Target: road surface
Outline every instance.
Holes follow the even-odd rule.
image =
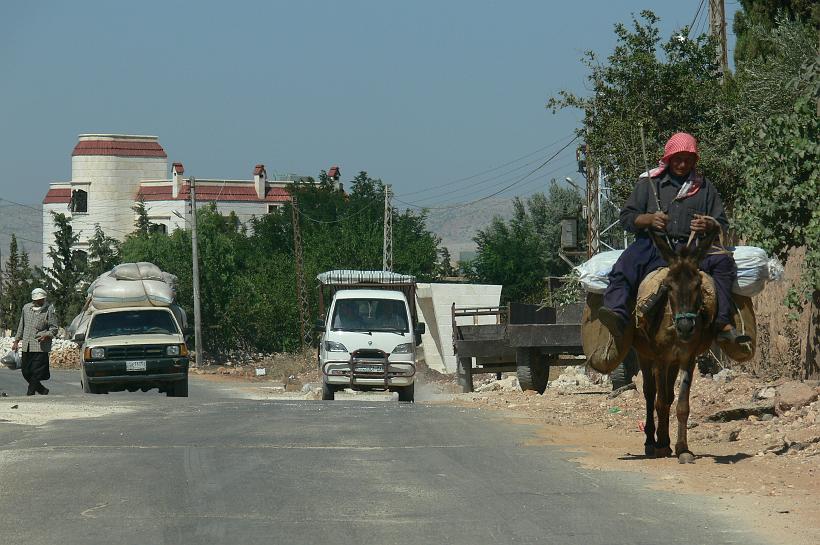
[[[189,398],[168,398],[155,392],[96,396],[81,393],[76,372],[57,371],[49,384],[53,395],[26,398],[20,373],[0,369],[0,411],[0,542],[6,545],[173,544],[431,544],[536,543],[585,545],[760,544],[765,542],[719,512],[711,500],[650,490],[639,475],[585,470],[569,460],[576,455],[551,446],[529,446],[535,425],[500,417],[497,413],[443,404],[400,404],[395,401],[252,400],[241,384],[212,382],[192,376]],[[16,410],[68,418],[23,425]]]

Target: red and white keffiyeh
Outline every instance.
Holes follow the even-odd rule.
[[[699,154],[697,150],[697,142],[694,136],[688,133],[680,132],[671,136],[665,146],[664,155],[658,164],[658,168],[652,169],[648,173],[650,177],[657,177],[664,173],[668,167],[669,158],[676,153],[685,152],[694,153],[699,160]],[[699,191],[703,184],[703,177],[693,168],[688,178],[682,185],[674,200],[682,200],[694,195]],[[647,172],[641,175],[646,176]]]

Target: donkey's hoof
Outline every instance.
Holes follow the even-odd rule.
[[[657,458],[661,458],[670,457],[672,454],[672,450],[671,448],[667,446],[668,447],[659,447],[655,449],[655,457]]]
[[[685,464],[694,463],[695,459],[694,454],[688,451],[684,451],[678,455],[678,462],[681,464]]]

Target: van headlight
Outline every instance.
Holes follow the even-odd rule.
[[[105,358],[105,348],[91,348],[90,351],[91,359],[96,360]]]
[[[179,356],[180,354],[180,346],[178,345],[170,345],[166,347],[166,354],[169,356]]]
[[[407,354],[412,353],[413,345],[412,343],[403,343],[398,345],[393,349],[392,354]]]
[[[347,348],[342,344],[338,342],[332,341],[324,341],[325,350],[329,352],[348,352]]]

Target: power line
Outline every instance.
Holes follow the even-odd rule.
[[[405,198],[411,195],[425,192],[431,189],[439,188],[470,180],[488,173],[493,172],[527,158],[543,151],[559,143],[572,135],[567,135],[536,150],[527,154],[514,159],[500,165],[472,175],[446,182],[438,184],[434,187],[430,187],[407,193],[400,195]]]
[[[469,187],[458,188],[424,197],[416,200],[417,203],[423,201],[434,199],[439,199],[445,196],[465,191],[473,192],[477,187],[492,182],[496,182],[491,185],[491,187],[498,186],[508,182],[510,178],[506,176],[527,166],[537,163],[540,159],[529,162],[506,173],[503,176],[495,177],[482,181],[476,183]]]
[[[368,202],[363,206],[356,211],[345,215],[342,217],[335,220],[321,220],[308,216],[297,207],[296,210],[299,215],[309,221],[320,224],[333,224],[340,223],[358,215],[374,205],[374,202]]]
[[[687,29],[687,39],[689,38],[696,22],[705,2],[705,0],[701,0],[701,1],[693,18],[692,22]]]
[[[468,202],[450,206],[438,207],[431,207],[419,206],[414,203],[410,203],[396,198],[397,201],[409,206],[416,208],[434,210],[447,210],[460,208],[473,205],[477,203],[491,198],[506,191],[527,179],[533,174],[545,166],[578,139],[580,136],[576,135],[573,139],[538,166],[520,178],[497,191],[484,197]]]

